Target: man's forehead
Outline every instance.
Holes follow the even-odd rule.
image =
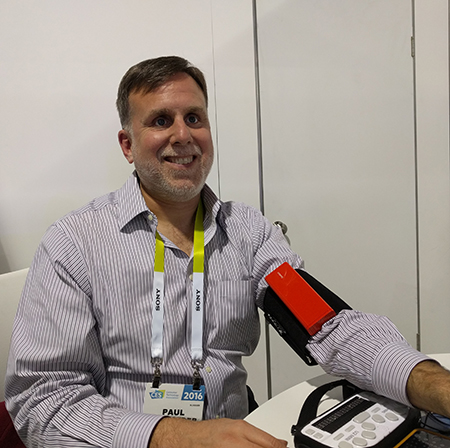
[[[135,101],[139,102],[145,98],[149,102],[153,100],[156,102],[161,99],[164,95],[169,95],[174,92],[188,92],[190,91],[203,99],[206,107],[206,98],[205,94],[196,81],[189,74],[183,73],[177,73],[158,85],[151,87],[144,85],[139,86],[132,90],[129,95],[129,99],[130,103]]]

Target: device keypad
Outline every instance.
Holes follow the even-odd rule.
[[[345,441],[343,441],[339,443],[338,447],[341,448],[354,448],[354,446],[352,444]]]
[[[384,417],[378,414],[376,414],[372,416],[372,419],[377,423],[384,423],[386,421]]]
[[[346,408],[344,402],[342,408],[337,407],[319,417],[301,431],[318,440],[320,439],[322,444],[334,448],[349,448],[370,447],[375,445],[404,421],[408,411],[408,407],[398,404],[392,406],[391,401],[386,399],[384,403],[379,401],[375,402],[365,397],[357,396],[360,401],[352,403]],[[365,404],[361,403],[363,400]]]
[[[370,415],[367,411],[361,413],[355,417],[354,417],[353,421],[357,423],[361,423],[368,419],[370,416]]]
[[[352,443],[356,446],[360,447],[364,447],[368,445],[368,443],[366,439],[359,437],[355,437],[352,441]]]
[[[388,420],[392,421],[396,421],[398,420],[398,416],[395,414],[391,412],[387,412],[385,415]]]
[[[376,439],[376,433],[375,433],[371,431],[362,431],[361,435],[366,439],[371,439],[369,440]]]

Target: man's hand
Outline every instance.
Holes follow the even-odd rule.
[[[421,409],[434,412],[450,418],[450,372],[445,369],[435,362],[431,361],[423,361],[414,367],[409,377],[407,384],[407,392],[410,402],[415,406]]]
[[[242,420],[221,419],[195,422],[177,418],[164,418],[158,424],[153,432],[150,442],[149,448],[231,448],[287,448],[287,442],[275,438],[263,431]]]

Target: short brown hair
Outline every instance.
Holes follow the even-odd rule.
[[[185,59],[178,56],[165,56],[143,61],[131,67],[125,74],[120,82],[116,104],[121,124],[124,129],[129,126],[131,117],[129,98],[129,94],[137,92],[148,93],[154,90],[163,84],[170,78],[179,73],[185,73],[192,77],[197,83],[202,91],[205,97],[206,104],[208,104],[208,99],[206,82],[202,72]]]

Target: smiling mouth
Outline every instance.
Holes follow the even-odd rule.
[[[165,157],[165,160],[168,162],[181,165],[186,165],[194,161],[195,156],[184,157],[180,157],[168,156],[170,157]]]

